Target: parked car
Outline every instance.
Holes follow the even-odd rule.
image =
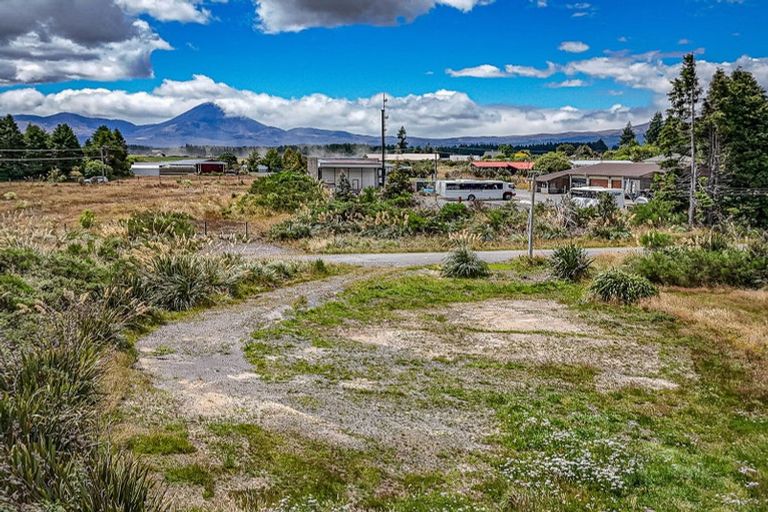
[[[620,189],[612,189],[601,187],[576,187],[571,189],[570,195],[573,201],[578,207],[585,208],[597,206],[600,194],[609,194],[613,199],[617,207],[621,209],[625,208],[624,190]]]
[[[93,176],[93,177],[85,179],[84,182],[86,184],[105,184],[109,182],[108,178],[105,176]]]

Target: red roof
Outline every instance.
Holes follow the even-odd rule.
[[[523,162],[487,161],[479,161],[475,162],[472,162],[472,166],[479,168],[483,168],[506,169],[527,170],[531,170],[533,167],[533,162]]]

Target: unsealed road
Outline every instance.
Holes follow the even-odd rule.
[[[247,258],[262,259],[290,259],[304,261],[310,261],[321,259],[329,263],[355,265],[369,267],[408,267],[440,264],[450,253],[446,252],[375,253],[347,254],[317,254],[313,255],[287,252],[288,251],[277,252],[273,250],[261,250],[268,246],[264,244],[246,244],[229,248],[226,251],[241,255]],[[489,263],[498,263],[521,257],[527,256],[528,252],[524,250],[503,250],[499,251],[478,251],[477,255],[483,260]],[[591,257],[606,254],[629,254],[642,250],[635,247],[622,247],[620,248],[591,248],[586,250]],[[536,250],[533,255],[547,257],[551,255],[554,250]]]

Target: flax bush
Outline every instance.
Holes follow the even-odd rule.
[[[457,249],[447,256],[443,263],[442,272],[443,277],[458,278],[477,278],[486,277],[491,274],[488,265],[483,261],[472,251],[468,245],[460,245]]]
[[[605,302],[621,303],[626,305],[633,304],[642,299],[651,297],[658,294],[658,290],[644,277],[629,273],[619,269],[612,269],[600,273],[594,280],[589,289],[591,295]]]
[[[550,259],[550,266],[553,274],[556,278],[572,281],[579,281],[589,276],[593,259],[588,257],[586,250],[572,243],[556,248]]]

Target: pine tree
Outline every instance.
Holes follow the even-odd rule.
[[[619,147],[631,146],[637,144],[636,135],[631,122],[628,122],[626,126],[623,130],[621,134],[619,143]]]
[[[74,167],[82,165],[82,154],[80,144],[72,129],[66,124],[59,124],[52,132],[50,138],[50,146],[57,158],[55,165],[63,174],[68,175]]]
[[[50,149],[50,139],[47,133],[43,129],[31,123],[28,124],[24,134],[24,139],[25,145],[28,150],[25,154],[26,159],[24,172],[25,176],[38,177],[47,175],[51,168],[51,161],[43,160],[51,157],[51,153],[47,151],[40,151]]]
[[[768,96],[752,74],[739,69],[733,72],[729,80],[719,85],[727,84],[727,89],[719,92],[714,91],[710,103],[717,106],[718,135],[720,139],[722,167],[719,177],[723,190],[716,198],[726,213],[746,222],[763,227],[768,227],[768,196],[753,191],[768,189]]]
[[[668,120],[674,117],[675,123],[669,126],[675,126],[685,134],[685,139],[688,143],[687,151],[683,150],[682,146],[678,146],[679,154],[687,154],[690,158],[690,174],[687,179],[689,187],[688,222],[692,228],[695,218],[695,198],[697,185],[696,166],[696,147],[695,134],[696,108],[702,92],[696,72],[696,62],[693,54],[688,54],[684,58],[680,76],[672,80],[672,89],[669,94],[670,107],[668,111]],[[678,161],[677,169],[678,173],[683,173]],[[674,138],[679,142],[684,138],[679,136]]]
[[[351,184],[345,173],[342,173],[336,186],[335,191],[335,198],[340,201],[345,202],[351,201],[354,197],[352,189]]]
[[[22,158],[24,153],[19,151],[25,149],[25,145],[24,138],[13,117],[9,114],[4,118],[0,119],[0,159],[18,159]],[[17,179],[23,177],[24,173],[24,166],[18,162],[0,162],[0,179],[4,180]]]
[[[646,132],[645,137],[645,143],[652,145],[657,145],[664,123],[663,116],[661,112],[656,112],[650,121],[649,126]]]
[[[407,137],[407,133],[405,127],[401,126],[397,134],[398,141],[396,147],[397,153],[402,153],[406,151],[408,147]]]
[[[260,162],[264,165],[267,166],[268,170],[273,173],[279,172],[283,170],[283,161],[279,153],[276,148],[270,148]]]

